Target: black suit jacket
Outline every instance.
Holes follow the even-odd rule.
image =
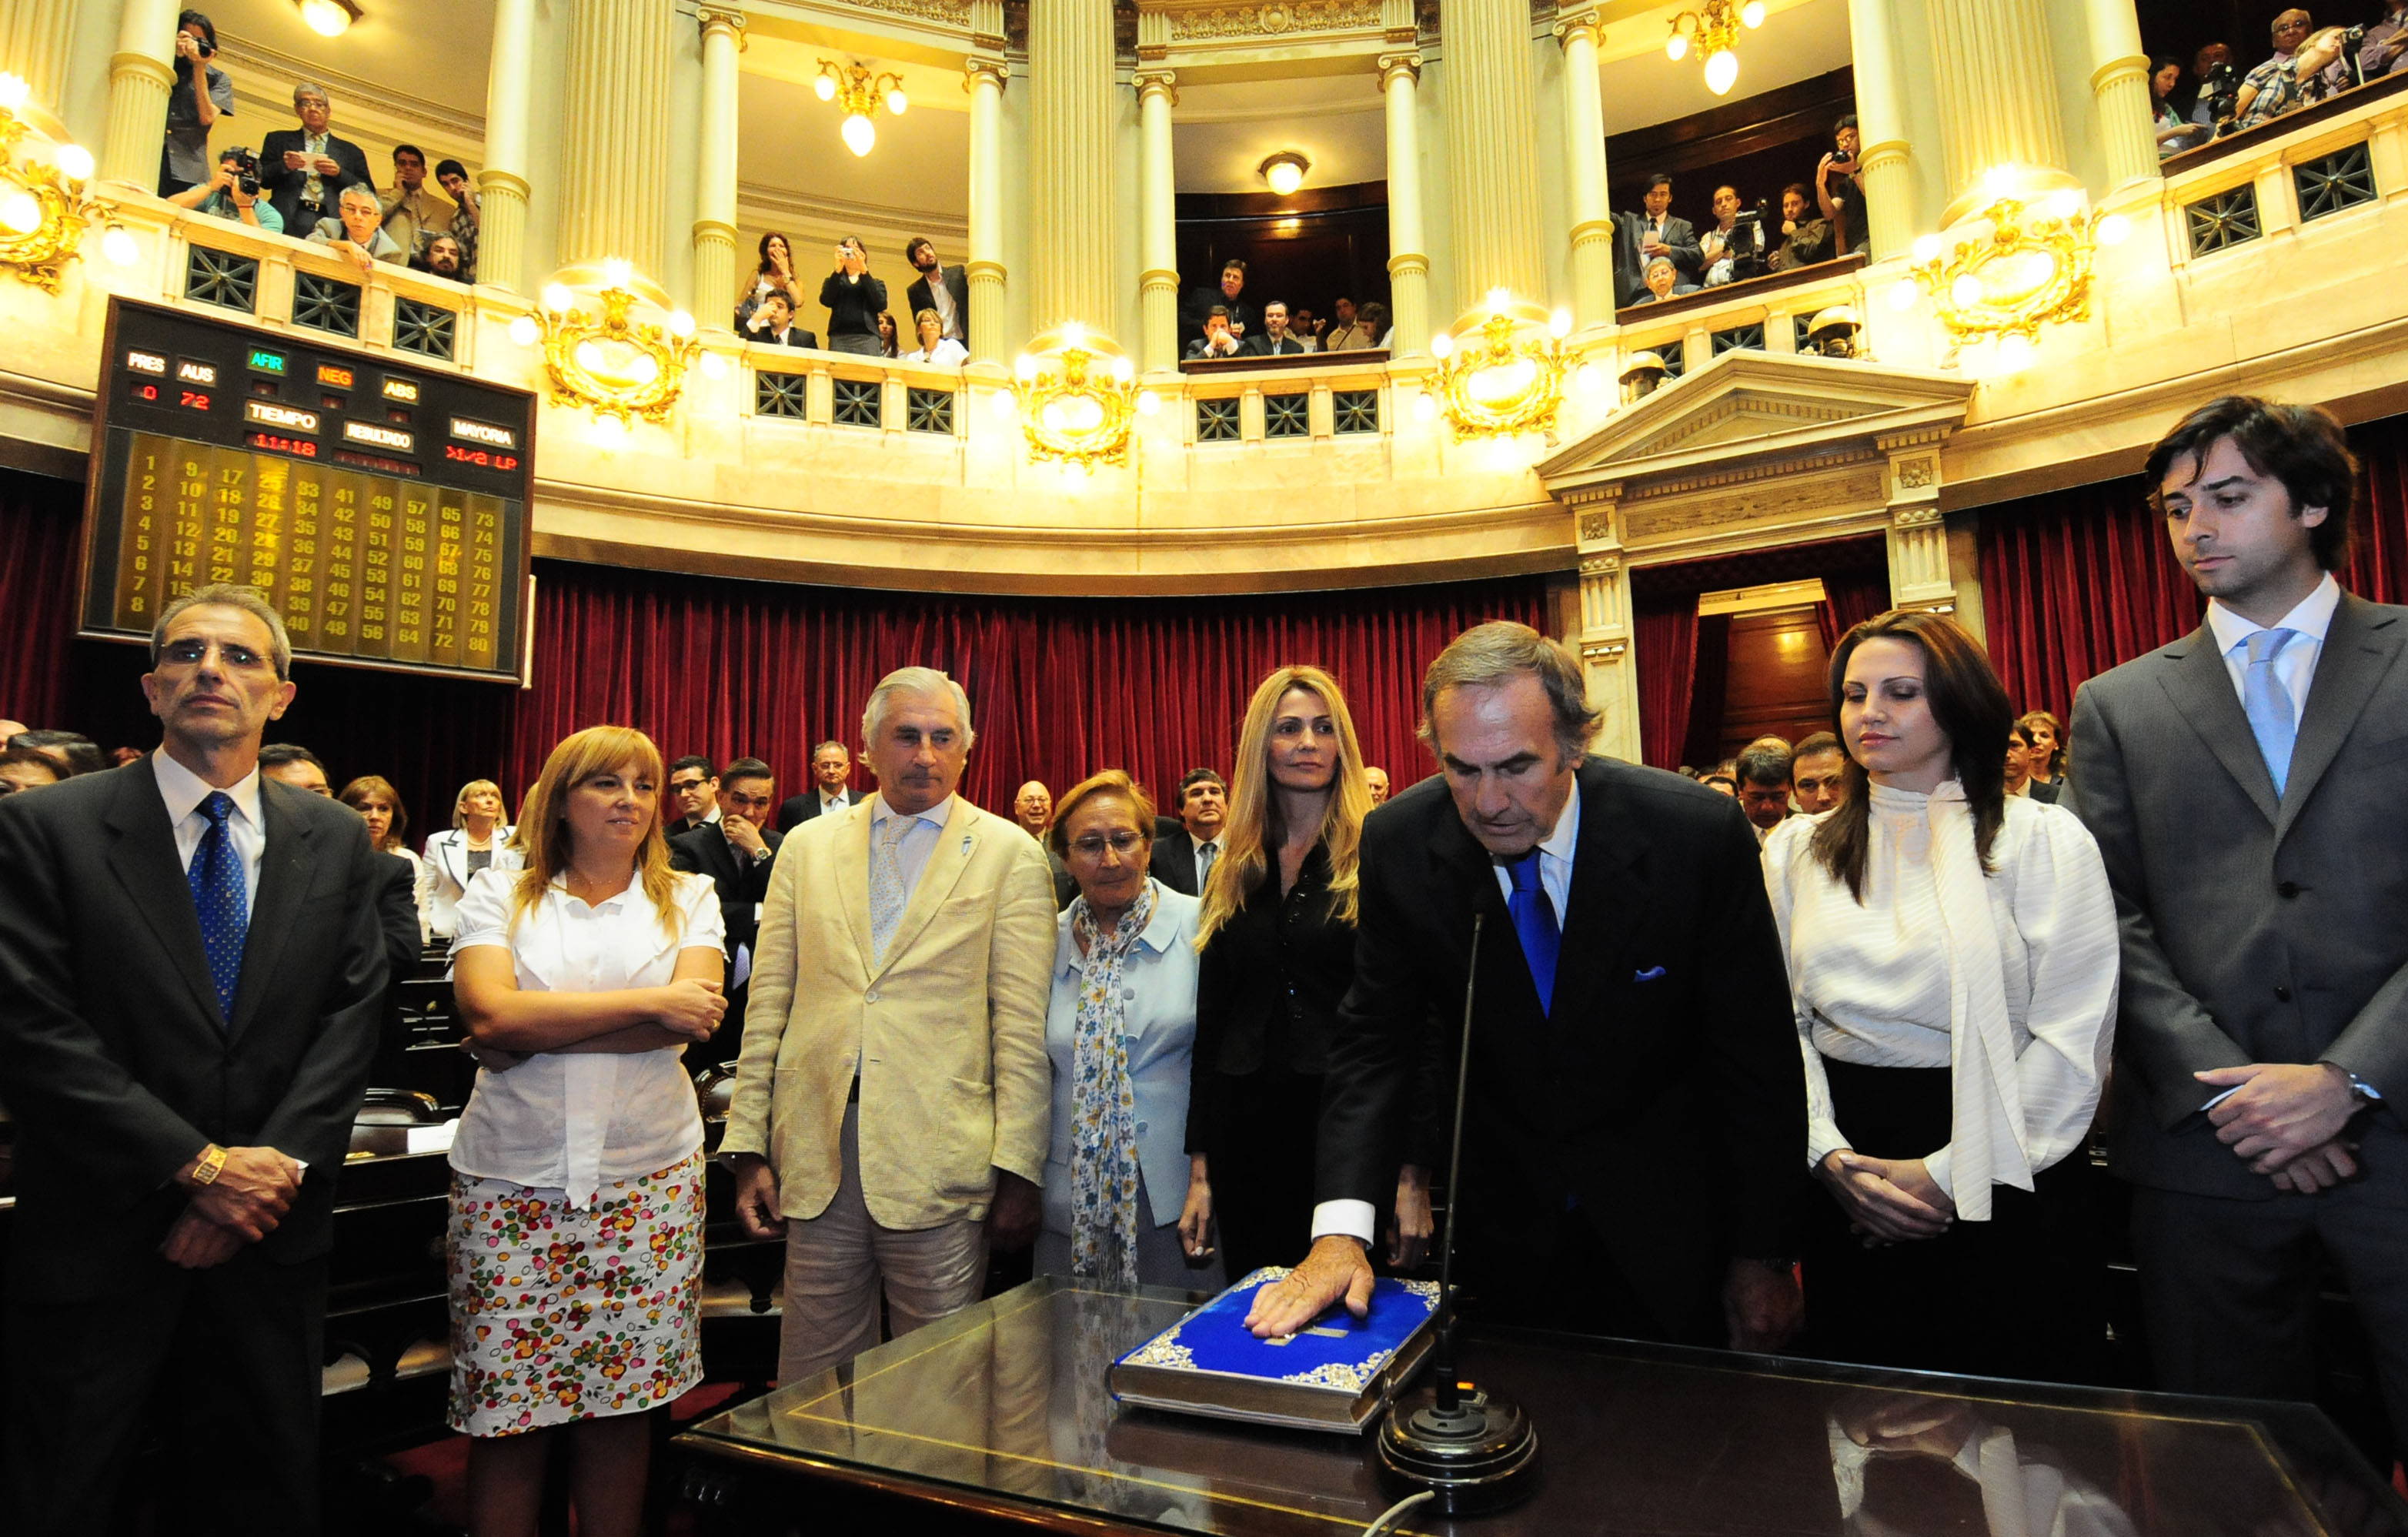
[[[721,899],[725,928],[725,952],[732,961],[738,945],[755,945],[758,928],[756,907],[766,899],[776,854],[784,835],[773,829],[762,829],[762,838],[772,853],[770,858],[755,860],[738,852],[729,842],[720,824],[702,826],[670,840],[671,864],[678,870],[705,874],[712,880]]]
[[[297,128],[266,133],[259,149],[262,188],[284,222],[285,232],[295,238],[306,238],[310,231],[298,204],[309,172],[284,169],[282,156],[289,151],[303,151],[307,135]],[[329,133],[324,152],[343,168],[339,174],[322,178],[323,217],[334,217],[341,188],[354,181],[376,185],[362,147]]]
[[[1257,356],[1283,355],[1305,355],[1310,350],[1293,335],[1283,337],[1275,344],[1267,331],[1248,335],[1241,343],[1240,351],[1241,355]]]
[[[1179,336],[1188,344],[1203,338],[1205,322],[1212,306],[1219,305],[1227,309],[1232,325],[1243,327],[1240,342],[1260,330],[1259,308],[1241,299],[1226,298],[1217,286],[1191,291],[1181,306]]]
[[[1647,293],[1643,268],[1651,259],[1643,254],[1646,217],[1643,211],[1617,211],[1611,215],[1614,223],[1613,265],[1617,307],[1627,307]],[[1687,220],[1667,216],[1662,240],[1672,251],[1671,259],[1683,283],[1700,283],[1704,266],[1701,248],[1692,224]]]
[[[1559,1226],[1571,1198],[1628,1286],[1670,1338],[1721,1342],[1720,1288],[1732,1257],[1783,1257],[1797,1253],[1806,1148],[1805,1084],[1787,980],[1752,830],[1733,800],[1670,773],[1593,758],[1579,769],[1580,819],[1553,1013],[1543,1015],[1489,857],[1463,826],[1442,782],[1432,778],[1397,795],[1364,825],[1354,980],[1340,1008],[1320,1127],[1316,1199],[1356,1199],[1388,1210],[1423,1063],[1455,1064],[1475,914],[1483,914],[1458,1257],[1467,1276],[1499,1275],[1530,1263],[1529,1235]],[[1679,1149],[1679,1175],[1650,1172],[1667,1149]]]
[[[815,818],[822,813],[821,798],[815,784],[812,790],[786,797],[780,807],[777,819],[777,830],[782,835],[802,823]],[[847,807],[864,802],[868,797],[849,788],[845,792]]]
[[[951,297],[959,330],[955,338],[967,345],[969,321],[968,295],[966,268],[960,266],[940,266],[938,275]],[[933,294],[926,278],[923,277],[911,282],[907,292],[908,315],[897,317],[903,330],[916,338],[916,317],[923,309],[934,309]]]
[[[12,1295],[52,1300],[135,1288],[159,1262],[153,1251],[187,1199],[168,1180],[207,1144],[272,1146],[309,1165],[295,1204],[259,1247],[274,1262],[312,1259],[329,1249],[334,1190],[376,1044],[387,972],[377,896],[387,877],[358,817],[338,803],[265,780],[260,787],[266,840],[231,1027],[222,1024],[193,900],[151,764],[147,759],[0,801],[0,1082],[16,1126]]]
[[[1176,819],[1159,818],[1150,860],[1150,874],[1168,888],[1191,897],[1201,897],[1195,841],[1183,825]]]

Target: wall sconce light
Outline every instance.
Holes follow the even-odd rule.
[[[1702,59],[1706,85],[1713,93],[1723,96],[1732,89],[1740,68],[1736,47],[1742,29],[1758,29],[1765,19],[1764,0],[1706,0],[1701,11],[1683,11],[1673,18],[1666,47],[1667,56],[1677,63],[1695,47]]]
[[[1430,350],[1440,362],[1435,394],[1459,438],[1496,438],[1552,430],[1563,395],[1568,357],[1563,343],[1573,324],[1567,309],[1550,314],[1537,305],[1515,300],[1507,289],[1492,289],[1485,305],[1469,311],[1451,328],[1433,337]]]
[[[341,36],[353,22],[365,19],[365,13],[353,0],[294,0],[305,24],[320,35],[330,38]]]
[[[2010,371],[2029,364],[2042,325],[2088,319],[2093,261],[2099,247],[2116,245],[2129,235],[2128,220],[2087,207],[2079,189],[2063,189],[2030,200],[2004,194],[1953,228],[1954,245],[1930,233],[1914,242],[1910,273],[1892,290],[1891,303],[1901,311],[1912,309],[1918,293],[1931,296],[1935,313],[1956,346],[1996,341],[1999,364]]]
[[[1283,197],[1292,195],[1299,189],[1311,165],[1309,159],[1298,151],[1283,151],[1267,157],[1258,167],[1258,171],[1275,194]]]
[[[1134,385],[1135,367],[1128,356],[1111,339],[1072,322],[1037,338],[1014,362],[1012,396],[1017,408],[1032,461],[1055,463],[1091,474],[1097,464],[1125,464],[1133,415],[1140,407]]]
[[[104,222],[103,252],[114,265],[130,265],[139,254],[132,235],[113,221],[114,205],[90,195],[84,188],[96,170],[92,153],[66,139],[63,126],[30,104],[28,83],[13,74],[0,74],[0,265],[21,280],[57,294],[65,262],[75,258],[88,224],[96,218]],[[29,131],[37,131],[53,145],[48,162],[20,152],[19,144]]]
[[[890,113],[902,116],[909,105],[899,74],[892,72],[876,73],[858,64],[838,65],[824,58],[818,61],[821,72],[813,83],[814,92],[822,101],[839,101],[845,117],[839,133],[853,155],[866,156],[874,146],[877,136],[872,117],[882,98]]]
[[[509,334],[519,345],[543,348],[552,403],[580,405],[626,429],[638,415],[657,424],[664,422],[681,393],[685,373],[700,351],[692,315],[672,306],[665,293],[623,260],[611,259],[595,267],[565,269],[542,289],[538,310],[512,321]],[[639,301],[666,317],[664,322],[630,320],[630,312]],[[587,294],[600,304],[598,314],[580,304]]]

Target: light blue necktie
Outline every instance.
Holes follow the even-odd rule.
[[[2247,654],[2243,690],[2243,710],[2271,776],[2279,799],[2284,793],[2297,733],[2295,703],[2275,669],[2275,657],[2299,632],[2279,628],[2257,631],[2246,638]]]
[[[188,883],[194,901],[207,958],[221,1007],[221,1027],[230,1029],[247,936],[248,915],[244,869],[226,825],[236,806],[224,792],[212,792],[197,808],[209,821],[188,868]]]

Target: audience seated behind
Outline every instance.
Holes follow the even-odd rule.
[[[738,331],[749,340],[767,344],[817,349],[820,339],[812,333],[793,323],[791,296],[783,288],[772,288],[758,297],[748,315],[741,308],[738,313]]]
[[[2296,54],[2278,55],[2253,72],[2241,90],[2231,131],[2239,133],[2332,97],[2343,86],[2334,70],[2342,56],[2344,28],[2329,27],[2315,33],[2299,45]]]
[[[446,231],[457,244],[459,254],[458,281],[475,283],[481,232],[481,197],[470,181],[465,166],[457,159],[446,159],[438,163],[436,171],[437,181],[454,205],[454,212]]]
[[[1270,300],[1264,306],[1262,332],[1245,338],[1240,348],[1240,355],[1254,356],[1301,355],[1312,351],[1304,341],[1288,330],[1288,308],[1282,300]]]
[[[1656,256],[1649,260],[1644,270],[1646,291],[1632,302],[1633,306],[1649,304],[1678,295],[1698,292],[1697,284],[1678,284],[1676,266],[1669,256]]]
[[[1802,183],[1792,183],[1782,192],[1781,240],[1768,261],[1773,271],[1785,271],[1832,259],[1834,254],[1832,228],[1827,220],[1808,217],[1810,195]]]
[[[258,181],[258,191],[245,193],[240,184],[243,171],[240,147],[230,148],[219,157],[217,170],[208,180],[187,187],[167,197],[167,201],[180,207],[233,222],[242,223],[269,233],[282,233],[284,228],[281,217],[265,194],[265,181]]]
[[[64,782],[68,777],[50,756],[34,748],[10,745],[0,749],[0,797],[43,788]]]
[[[1375,344],[1369,329],[1360,320],[1354,301],[1341,294],[1332,302],[1335,321],[1322,337],[1322,351],[1332,352],[1370,349]]]
[[[379,201],[373,189],[361,182],[343,188],[338,200],[339,217],[320,220],[308,237],[311,243],[324,245],[351,259],[365,277],[377,262],[406,265],[408,253],[380,226]]]
[[[1201,336],[1189,343],[1182,358],[1188,360],[1240,356],[1242,345],[1231,328],[1231,316],[1226,307],[1215,303],[1208,310],[1204,319]]]
[[[958,366],[967,360],[967,351],[961,342],[942,334],[942,320],[936,309],[923,308],[915,314],[915,326],[919,345],[917,349],[903,354],[906,360],[943,366]]]
[[[1196,351],[1197,344],[1209,341],[1209,319],[1215,309],[1221,309],[1233,348],[1260,328],[1254,307],[1241,298],[1248,266],[1242,259],[1232,257],[1223,265],[1217,290],[1200,288],[1190,292],[1182,302],[1180,312],[1180,336],[1187,341],[1183,356],[1228,355],[1221,352],[1202,353]]]

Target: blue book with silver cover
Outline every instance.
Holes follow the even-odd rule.
[[[1266,1267],[1251,1273],[1210,1302],[1113,1363],[1108,1382],[1115,1398],[1125,1402],[1179,1412],[1305,1429],[1357,1432],[1390,1402],[1432,1345],[1440,1286],[1431,1281],[1377,1280],[1367,1316],[1359,1321],[1341,1303],[1293,1336],[1260,1340],[1244,1323],[1255,1291],[1288,1275],[1286,1267]]]

